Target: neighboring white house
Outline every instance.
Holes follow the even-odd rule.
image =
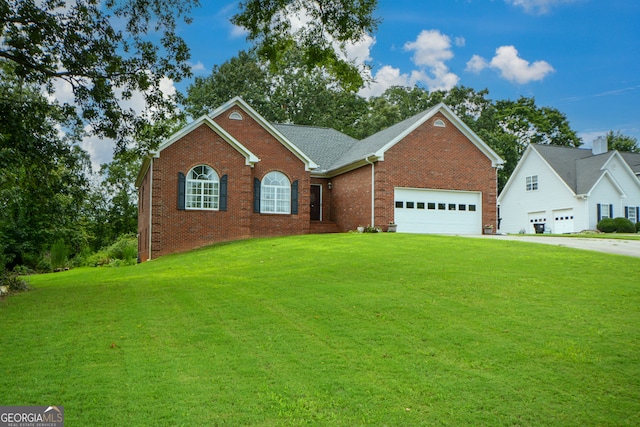
[[[526,233],[543,232],[559,234],[579,232],[583,230],[594,229],[602,218],[626,217],[634,223],[640,221],[640,154],[608,151],[606,139],[601,137],[595,141],[591,150],[547,145],[532,144],[528,146],[510,178],[498,198],[499,212],[499,233]]]

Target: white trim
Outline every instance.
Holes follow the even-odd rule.
[[[153,222],[152,217],[153,219],[153,159],[150,159],[150,174],[149,187],[150,185],[149,192],[149,221],[148,234],[149,232],[148,241],[148,260],[152,260],[152,231],[153,225],[152,227]]]
[[[249,105],[240,97],[236,96],[210,113],[209,117],[213,119],[234,106],[241,108],[243,110],[252,118],[257,122],[275,138],[305,164],[305,170],[308,171],[320,167],[296,146],[274,127]]]
[[[606,176],[619,193],[622,199],[628,198],[622,187],[618,183],[613,176],[608,170],[604,170],[603,172],[594,184],[587,194],[587,196],[591,196],[592,191],[596,188]]]
[[[364,159],[367,163],[371,165],[371,221],[370,225],[375,228],[375,165],[374,161],[378,160],[370,161],[368,156]]]
[[[320,188],[320,200],[317,202],[319,202],[320,210],[319,221],[323,221],[323,186],[324,185],[320,184],[311,183],[310,186],[316,186]]]
[[[395,145],[420,126],[440,112],[478,148],[484,155],[490,159],[492,163],[492,167],[498,167],[504,164],[504,160],[492,149],[476,134],[444,103],[440,103],[427,111],[423,116],[404,131],[386,144],[374,153],[380,160],[384,160],[384,153]]]
[[[601,170],[608,169],[608,164],[612,161],[613,157],[617,157],[621,162],[622,163],[625,170],[634,177],[638,178],[638,177],[633,170],[619,152],[617,150],[612,152],[612,154],[609,159],[605,162]],[[640,179],[636,179],[634,182],[640,187]]]
[[[236,139],[209,117],[205,115],[192,122],[184,127],[164,141],[152,155],[157,158],[160,157],[161,151],[167,148],[180,139],[200,126],[204,124],[208,126],[241,154],[245,157],[245,164],[252,167],[261,160],[260,159]]]
[[[534,152],[547,167],[556,178],[572,195],[576,196],[575,192],[546,160],[535,148],[533,145],[529,144],[517,164],[515,168],[497,199],[498,204],[502,203],[503,195],[507,194],[508,190],[516,179],[521,168],[524,167],[526,158],[531,155],[531,152]],[[536,174],[540,177],[540,172]]]

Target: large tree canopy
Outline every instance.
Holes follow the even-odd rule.
[[[310,69],[320,65],[339,80],[346,89],[356,91],[362,86],[363,80],[361,70],[352,62],[347,59],[345,52],[346,44],[360,41],[375,31],[380,20],[374,17],[373,13],[377,5],[377,0],[248,0],[240,2],[240,12],[232,18],[232,22],[248,30],[248,39],[256,43],[259,55],[268,61],[273,68],[279,68],[286,64],[286,54],[292,50],[297,50],[301,53],[303,61]],[[296,17],[301,25],[297,29],[292,23],[292,17]]]
[[[140,117],[139,113],[122,107],[119,100],[130,98],[134,92],[143,93],[148,111],[159,117],[174,108],[172,103],[160,91],[160,78],[167,77],[177,81],[190,74],[187,62],[189,51],[184,41],[175,34],[177,20],[186,18],[196,0],[108,0],[104,2],[96,0],[76,0],[72,2],[57,0],[0,0],[0,58],[13,63],[15,74],[26,83],[44,85],[52,92],[56,80],[67,82],[72,88],[77,111],[66,110],[85,123],[89,124],[96,135],[111,138],[121,143],[150,117]]]

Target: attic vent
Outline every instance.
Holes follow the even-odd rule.
[[[435,120],[433,125],[436,127],[445,127],[445,122],[443,120],[439,119]]]
[[[229,119],[234,120],[243,120],[243,117],[239,112],[235,111],[229,115]]]

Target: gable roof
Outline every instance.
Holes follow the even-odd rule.
[[[154,151],[149,153],[144,159],[136,181],[136,187],[140,187],[143,179],[151,163],[151,159],[160,157],[161,151],[167,148],[177,141],[203,124],[210,128],[219,135],[236,150],[245,157],[245,165],[252,166],[261,160],[258,157],[209,117],[205,115],[193,121],[169,137]]]
[[[304,152],[287,138],[275,127],[265,119],[241,98],[236,96],[209,114],[209,116],[213,119],[235,106],[239,107],[241,109],[251,117],[284,146],[303,162],[307,171],[318,168],[318,165]]]
[[[323,127],[319,127],[289,124],[273,124],[273,126],[300,149],[308,155],[318,166],[318,172],[326,172],[331,169],[331,166],[340,160],[358,141],[358,140],[334,129]]]
[[[309,155],[320,167],[318,171],[326,174],[339,173],[362,166],[369,160],[384,160],[385,153],[422,124],[433,117],[436,113],[440,112],[492,161],[492,167],[498,167],[505,162],[444,104],[441,103],[435,106],[380,131],[362,140],[357,140],[334,129],[317,127],[285,124],[272,125],[303,151]]]
[[[531,144],[530,148],[538,153],[542,158],[576,195],[588,194],[600,180],[607,176],[622,194],[624,191],[606,169],[606,165],[616,156],[627,166],[629,172],[637,176],[640,172],[640,154],[628,153],[621,153],[617,151],[609,151],[605,153],[594,155],[590,149],[586,149],[540,144]]]
[[[208,125],[245,156],[248,165],[252,165],[261,160],[213,120],[235,106],[243,110],[303,162],[306,170],[310,170],[321,176],[332,176],[360,167],[371,161],[384,160],[385,153],[421,125],[438,113],[442,114],[476,146],[486,156],[491,160],[493,167],[499,167],[505,162],[461,120],[449,107],[442,103],[380,131],[362,140],[358,140],[334,129],[322,127],[270,123],[257,112],[240,97],[235,97],[207,115],[203,116],[186,126],[163,142],[155,153],[150,153],[155,157],[159,156],[160,151],[169,146],[202,124]],[[139,182],[149,166],[145,161],[138,177]]]

